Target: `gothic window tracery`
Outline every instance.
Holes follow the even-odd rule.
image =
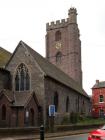
[[[30,88],[30,79],[28,70],[26,66],[22,63],[18,66],[15,78],[15,89],[16,91],[20,91],[29,90]]]

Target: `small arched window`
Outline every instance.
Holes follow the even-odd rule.
[[[16,73],[15,80],[15,89],[16,91],[20,91],[29,90],[30,88],[30,79],[27,67],[22,63],[18,66]]]
[[[2,115],[0,116],[2,116],[2,120],[6,120],[6,106],[4,104],[2,107],[1,113],[2,111]]]
[[[58,99],[58,93],[56,91],[54,94],[54,99],[55,111],[56,113],[58,110],[58,102],[59,104]]]
[[[55,36],[55,41],[57,41],[61,40],[61,32],[60,31],[56,31]]]
[[[66,100],[66,112],[70,111],[69,110],[69,97],[67,97]]]
[[[57,52],[56,57],[56,63],[61,63],[62,61],[62,53],[61,52]]]

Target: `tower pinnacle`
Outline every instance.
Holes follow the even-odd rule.
[[[76,8],[73,8],[73,7],[69,9],[68,14],[69,19],[70,23],[77,23],[77,12]]]

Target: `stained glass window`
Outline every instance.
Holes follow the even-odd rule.
[[[22,63],[18,66],[15,78],[15,89],[16,91],[20,91],[29,90],[30,88],[30,79],[27,67]]]

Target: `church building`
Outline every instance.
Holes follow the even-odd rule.
[[[61,124],[61,123],[65,116],[70,117],[71,112],[84,113],[87,117],[90,113],[90,98],[84,90],[82,86],[82,81],[81,58],[81,42],[79,38],[79,31],[77,21],[77,12],[75,8],[70,8],[67,19],[62,19],[61,21],[51,22],[51,24],[48,23],[46,27],[46,59],[38,53],[25,43],[21,40],[12,54],[0,47],[0,127],[18,127],[35,126],[39,126],[43,123],[48,125],[49,115],[48,110],[50,105],[55,105],[55,124]]]

